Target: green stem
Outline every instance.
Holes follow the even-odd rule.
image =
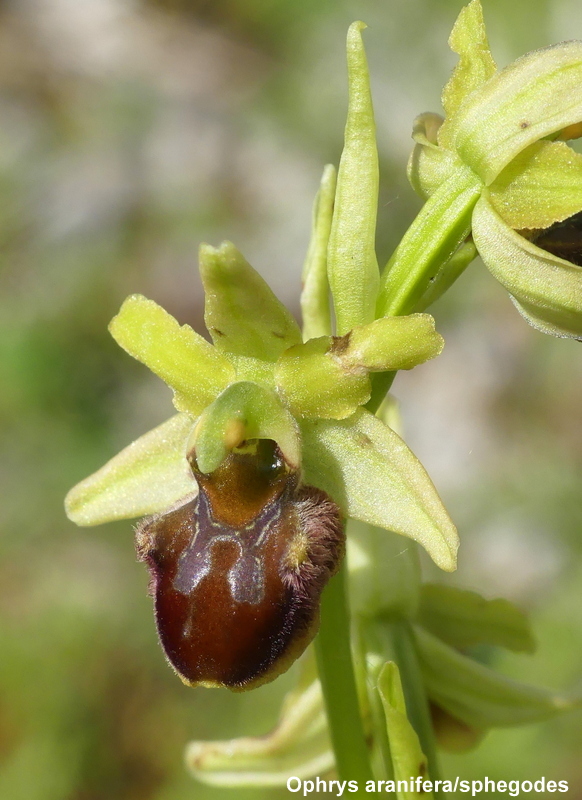
[[[320,629],[315,642],[319,675],[322,686],[330,734],[335,756],[337,773],[340,780],[356,780],[362,791],[367,780],[373,779],[368,750],[360,710],[353,666],[350,637],[350,624],[345,585],[345,562],[340,571],[329,583],[322,596]]]

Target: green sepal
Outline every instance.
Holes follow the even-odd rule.
[[[459,55],[459,61],[443,91],[441,99],[447,117],[452,117],[463,102],[471,93],[495,74],[496,66],[489,48],[480,0],[473,0],[461,10],[450,35],[448,43],[451,50]]]
[[[519,311],[530,324],[544,332],[556,336],[582,339],[582,268],[540,249],[510,228],[493,208],[487,196],[483,196],[476,205],[473,215],[473,237],[480,255],[489,270],[510,293]]]
[[[389,661],[383,667],[378,675],[377,689],[383,706],[388,736],[394,779],[396,783],[396,795],[399,800],[419,800],[423,798],[430,800],[433,796],[433,792],[410,790],[411,779],[428,776],[427,758],[422,751],[418,736],[408,719],[403,690],[398,667],[395,662]],[[405,791],[397,785],[400,780],[410,789]]]
[[[195,418],[234,378],[234,369],[231,363],[200,335],[187,325],[180,326],[176,320],[155,302],[140,295],[132,295],[125,300],[119,312],[110,323],[109,331],[118,344],[132,356],[143,363],[174,390],[174,404],[179,411],[185,411]]]
[[[284,350],[302,340],[300,329],[291,314],[277,298],[264,280],[250,265],[232,243],[224,241],[218,249],[206,244],[201,245],[199,254],[200,272],[205,292],[205,322],[217,349],[226,354],[250,357],[270,362],[274,362]]]
[[[186,414],[178,414],[144,435],[125,448],[95,473],[76,485],[66,496],[65,505],[67,516],[79,526],[97,525],[108,521],[139,517],[164,511],[184,498],[197,493],[197,485],[186,459],[186,443],[194,425],[193,420]]]
[[[229,386],[202,414],[188,444],[188,452],[194,450],[198,467],[203,474],[213,472],[233,449],[240,446],[244,441],[252,439],[272,439],[278,444],[290,468],[297,469],[300,464],[301,445],[297,423],[272,390],[261,385],[250,382],[237,382]]]
[[[574,152],[565,142],[535,142],[519,154],[498,176],[490,187],[490,202],[509,227],[519,230],[548,228],[554,223],[571,217],[582,209],[582,154]]]
[[[301,425],[304,444],[303,464],[306,482],[323,489],[338,503],[347,516],[390,530],[413,539],[423,546],[438,566],[447,571],[456,569],[457,533],[428,475],[418,460],[400,437],[369,412],[361,409],[345,421],[306,421]]]
[[[516,682],[463,655],[418,626],[415,631],[422,671],[427,693],[430,699],[455,717],[473,727],[483,730],[494,727],[506,727],[543,721],[563,712],[580,706],[580,701],[554,692]]]
[[[330,307],[329,284],[327,273],[327,252],[333,214],[336,185],[336,171],[334,165],[326,165],[315,201],[313,211],[312,231],[302,275],[303,286],[300,300],[303,320],[303,340],[329,335],[332,331]]]
[[[347,49],[349,100],[343,150],[339,167],[332,224],[327,254],[329,282],[333,297],[337,333],[343,335],[355,326],[373,321],[379,280],[379,273],[375,250],[375,233],[378,198],[379,170],[374,117],[370,90],[368,68],[360,31],[366,27],[363,22],[354,22],[348,30]]]
[[[199,741],[189,743],[186,752],[186,763],[193,776],[202,782],[210,785],[230,787],[249,786],[256,787],[285,786],[290,775],[306,779],[329,772],[334,767],[334,758],[330,743],[324,706],[320,683],[316,678],[311,647],[297,686],[285,698],[277,725],[267,736],[245,737],[224,741]]]
[[[418,621],[425,629],[453,647],[463,649],[480,644],[501,646],[516,652],[534,653],[536,645],[527,616],[509,601],[504,599],[487,600],[475,592],[438,584],[425,583],[422,587]]]
[[[275,380],[279,391],[293,414],[298,417],[313,418],[344,419],[369,400],[371,392],[370,382],[365,371],[350,372],[333,353],[334,341],[333,337],[321,337],[290,348],[282,355],[275,367]]]
[[[441,144],[455,150],[463,162],[488,186],[517,155],[531,144],[582,120],[582,42],[570,41],[528,53],[499,72],[471,94],[452,119],[446,121],[440,129],[439,140]]]

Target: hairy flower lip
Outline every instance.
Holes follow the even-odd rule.
[[[257,450],[233,452],[213,474],[202,474],[191,460],[199,486],[198,498],[168,513],[142,521],[136,531],[137,556],[149,566],[159,638],[169,663],[187,685],[223,686],[239,692],[273,680],[303,652],[317,631],[320,593],[329,579],[339,568],[345,549],[343,521],[335,503],[322,490],[300,484],[298,473],[285,468],[282,455],[274,442],[259,442]]]

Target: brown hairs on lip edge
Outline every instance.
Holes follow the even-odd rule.
[[[198,472],[194,458],[190,461],[200,489],[198,497],[164,514],[141,521],[136,531],[137,556],[149,565],[159,639],[170,664],[187,685],[224,686],[239,692],[269,682],[286,670],[311,642],[318,628],[320,594],[329,579],[338,569],[346,549],[343,522],[337,505],[322,490],[299,483],[298,474],[288,470],[274,441],[260,452],[232,452],[216,471],[207,475]]]

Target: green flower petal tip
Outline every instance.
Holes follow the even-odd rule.
[[[258,384],[246,381],[231,384],[202,414],[188,444],[188,451],[194,450],[198,467],[203,474],[213,472],[233,449],[239,448],[245,441],[259,439],[271,439],[277,443],[290,469],[298,469],[301,462],[301,444],[297,423],[272,390]]]
[[[302,341],[301,331],[291,314],[276,297],[265,281],[250,265],[238,250],[229,242],[224,242],[218,249],[204,243],[200,248],[200,272],[205,292],[205,322],[217,349],[227,354],[260,359],[272,363],[287,348]]]
[[[132,295],[125,300],[117,316],[111,321],[109,328],[111,335],[124,350],[147,366],[173,389],[175,394],[174,402],[179,411],[185,411],[195,418],[234,378],[234,369],[230,362],[188,325],[180,326],[176,320],[155,302],[140,295]]]
[[[192,419],[186,414],[178,414],[132,443],[96,472],[75,486],[67,495],[65,505],[67,516],[78,525],[91,526],[118,519],[134,518],[162,511],[186,498],[196,494],[198,488],[186,459],[186,445],[194,424]]]
[[[480,0],[474,0],[462,9],[455,23],[449,39],[449,45],[452,51],[459,55],[459,61],[449,81],[443,90],[442,103],[447,116],[451,117],[470,94],[496,73],[496,66],[490,52],[488,43]]]

